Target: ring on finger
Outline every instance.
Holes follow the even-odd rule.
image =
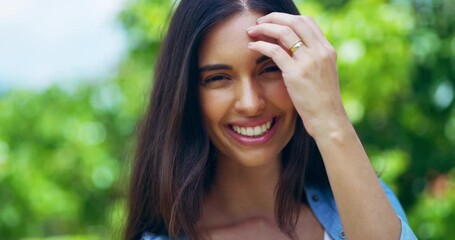
[[[302,40],[298,40],[297,42],[290,47],[289,51],[292,53],[293,53],[298,50],[302,45],[303,47],[303,43]]]

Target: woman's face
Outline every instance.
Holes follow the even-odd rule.
[[[250,38],[247,34],[247,28],[256,24],[256,20],[262,15],[248,12],[236,15],[216,25],[205,37],[199,50],[200,85],[199,90],[203,120],[210,139],[218,151],[218,160],[231,164],[239,164],[250,167],[259,166],[269,163],[277,163],[281,152],[292,136],[294,132],[297,114],[288,94],[282,78],[281,72],[272,60],[256,52],[249,50],[248,43],[257,39]]]

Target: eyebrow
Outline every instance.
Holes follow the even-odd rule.
[[[234,68],[230,65],[222,64],[215,64],[211,65],[208,65],[200,67],[199,70],[201,72],[217,70],[231,70]],[[258,65],[261,63],[270,59],[271,58],[264,55],[263,55],[256,60],[256,65]]]
[[[270,59],[270,57],[263,55],[256,60],[256,65],[260,65],[259,64]]]
[[[201,72],[217,70],[232,70],[233,68],[232,66],[224,64],[216,64],[212,65],[207,65],[199,68],[200,73]]]

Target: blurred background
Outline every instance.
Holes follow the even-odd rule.
[[[90,0],[68,1],[46,0],[2,0],[0,4],[0,239],[29,239],[76,240],[118,239],[122,230],[124,214],[124,195],[130,161],[134,151],[134,131],[136,124],[146,105],[156,55],[167,26],[167,17],[172,5],[171,0]],[[454,95],[455,73],[455,0],[306,0],[296,2],[303,14],[313,16],[337,50],[342,95],[347,111],[359,134],[377,172],[396,192],[407,213],[410,224],[420,239],[455,239],[455,110]]]

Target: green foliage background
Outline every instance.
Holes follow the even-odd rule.
[[[130,46],[129,54],[118,67],[116,76],[94,84],[79,85],[75,88],[53,87],[40,92],[14,90],[0,93],[0,239],[104,239],[118,238],[122,229],[124,209],[124,192],[128,169],[134,146],[134,131],[136,123],[146,104],[151,81],[152,67],[162,38],[165,33],[167,17],[171,7],[171,0],[135,0],[129,2],[119,18],[128,33]],[[373,164],[384,180],[393,187],[407,212],[410,224],[420,239],[455,239],[455,132],[455,106],[454,102],[455,62],[455,2],[451,0],[310,0],[303,2],[297,1],[302,13],[314,17],[338,52],[340,77],[343,99],[350,117],[359,133]]]

